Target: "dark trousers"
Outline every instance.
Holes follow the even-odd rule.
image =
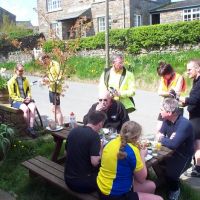
[[[114,196],[106,195],[102,194],[99,190],[99,199],[102,200],[139,200],[139,198],[137,192],[133,192],[132,190],[127,193],[119,196]]]
[[[65,182],[70,189],[77,192],[82,193],[90,193],[96,191],[97,191],[98,187],[97,186],[96,180],[97,176],[97,174],[92,174],[92,175],[82,178],[65,178]]]
[[[182,173],[183,173],[189,168],[192,158],[192,156],[185,156],[178,152],[174,152],[174,154],[163,161],[159,164],[162,166],[163,170],[163,175],[169,188],[169,190],[170,190],[174,191],[179,189],[180,185],[180,179],[179,179]]]

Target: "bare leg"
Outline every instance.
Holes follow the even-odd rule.
[[[199,166],[200,166],[200,140],[198,139],[196,140],[195,141],[195,157],[196,165]]]
[[[23,116],[26,122],[28,127],[29,127],[29,116],[30,118],[29,113],[29,109],[25,104],[21,104],[19,108],[19,109],[23,111]]]
[[[34,103],[32,102],[28,104],[28,107],[30,111],[29,113],[30,117],[30,121],[29,121],[31,129],[34,125],[35,115],[36,107]]]
[[[139,200],[163,200],[163,198],[157,195],[145,193],[138,192]]]
[[[59,125],[63,125],[63,116],[61,110],[60,105],[56,105],[56,121],[58,124]],[[53,105],[52,110],[52,111],[55,116],[55,105]]]
[[[154,194],[156,187],[155,183],[153,181],[147,180],[143,183],[142,184],[138,182],[135,180],[134,181],[134,191],[137,192],[146,193],[150,193]]]

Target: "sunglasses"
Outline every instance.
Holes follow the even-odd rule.
[[[105,101],[103,102],[107,102],[107,99],[99,99],[100,102]]]
[[[18,70],[18,72],[24,72],[24,70]]]

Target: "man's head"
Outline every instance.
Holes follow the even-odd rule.
[[[171,65],[164,62],[160,62],[158,68],[157,66],[157,71],[158,75],[162,77],[167,80],[171,79],[172,75],[173,77],[174,71]]]
[[[101,91],[99,94],[99,108],[100,106],[101,110],[105,111],[109,109],[108,108],[111,106],[112,100],[112,96],[111,96],[109,91],[105,90],[107,91]]]
[[[51,59],[49,55],[46,54],[42,56],[41,60],[45,66],[49,66],[49,65],[51,61]]]
[[[177,108],[179,108],[178,101],[176,99],[172,98],[165,98],[162,104],[161,111],[160,111],[162,118],[170,121],[174,121],[172,120],[178,116],[179,109]]]
[[[196,79],[200,74],[200,59],[196,59],[189,61],[187,65],[187,73],[189,77],[190,78],[192,79]]]
[[[21,64],[19,63],[16,65],[15,72],[17,75],[17,76],[22,77],[24,72],[24,66]]]
[[[104,112],[100,111],[93,111],[95,112],[91,112],[88,117],[88,124],[91,124],[95,130],[96,131],[98,132],[103,126],[105,121],[107,118],[106,114]]]
[[[113,63],[112,61],[113,65],[113,66],[116,72],[118,72],[122,70],[124,65],[124,59],[122,55],[120,54],[118,54],[114,56],[113,59]]]

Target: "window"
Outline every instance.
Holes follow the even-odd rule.
[[[142,25],[141,22],[141,15],[134,15],[134,26],[137,26],[135,27],[140,26]]]
[[[50,26],[51,32],[51,34],[54,38],[54,36],[58,36],[59,34],[59,28],[58,23],[54,22],[56,23],[51,23]]]
[[[62,9],[61,8],[61,0],[47,0],[47,11],[50,12],[54,11]]]
[[[105,31],[106,26],[105,22],[106,24],[105,19],[105,17],[98,17],[97,19],[98,27],[98,31],[101,32]],[[109,17],[109,29],[111,29],[111,17]]]
[[[189,9],[187,9],[183,10],[183,20],[186,21],[200,20],[200,7],[197,8]]]

